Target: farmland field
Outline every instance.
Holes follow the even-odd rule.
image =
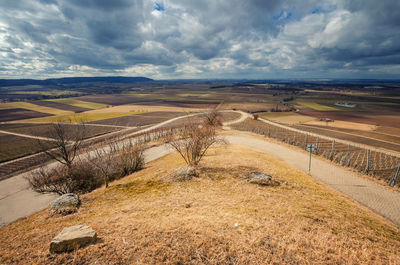
[[[279,122],[290,124],[303,123],[315,120],[315,118],[308,116],[292,112],[269,112],[267,113],[257,113],[260,117],[266,119]]]
[[[29,110],[21,108],[12,108],[10,109],[0,109],[0,122],[3,122],[17,120],[35,118],[45,117],[50,115],[50,114],[38,112],[37,111]]]
[[[293,125],[293,127],[301,130],[322,135],[353,142],[380,148],[382,148],[393,151],[400,152],[400,141],[399,137],[386,137],[382,135],[376,134],[369,132],[353,130],[349,131],[345,131],[345,129],[328,128],[320,126],[315,126],[297,125]]]
[[[26,102],[11,102],[9,103],[0,103],[0,109],[20,108],[21,108],[38,112],[40,112],[55,115],[64,115],[73,113],[71,111],[67,111],[55,108],[48,107],[44,106],[40,106],[32,103]]]
[[[22,137],[0,133],[0,162],[2,162],[21,157],[27,155],[35,153],[40,151],[41,149],[36,140],[35,139]]]
[[[79,100],[75,98],[62,98],[58,99],[51,99],[47,101],[50,101],[60,103],[77,107],[89,109],[100,109],[108,107],[108,105],[99,103],[85,101]]]
[[[102,113],[96,113],[85,112],[81,113],[77,113],[66,115],[54,116],[24,120],[21,122],[30,122],[34,123],[37,122],[41,123],[58,122],[71,122],[75,123],[88,122],[107,119],[124,116],[126,115],[135,114],[133,113],[122,112]]]
[[[53,125],[51,124],[40,124],[24,123],[20,124],[14,123],[8,124],[0,124],[0,130],[17,133],[35,136],[46,137],[52,137],[49,133]],[[85,137],[88,138],[106,133],[120,130],[120,128],[103,126],[96,126],[86,125],[84,131],[85,129]],[[77,125],[73,124],[69,125],[65,124],[63,125],[66,130],[72,129],[78,127],[76,126],[82,127],[82,125]],[[19,143],[15,143],[16,145]]]
[[[36,100],[38,101],[34,101],[34,104],[41,106],[43,106],[57,109],[75,112],[76,113],[82,112],[90,110],[89,108],[85,108],[72,105],[65,104],[58,102],[54,101],[42,100]]]
[[[372,125],[392,127],[400,128],[400,116],[394,112],[384,112],[372,111],[368,112],[362,111],[353,111],[349,112],[345,111],[320,111],[306,110],[302,110],[298,113],[302,114],[317,118],[317,119],[324,118],[329,118],[335,120],[347,121],[352,122],[359,123],[363,123]]]
[[[149,112],[147,113],[143,113],[135,114],[127,116],[113,118],[101,120],[94,121],[90,123],[99,124],[111,125],[122,126],[142,126],[151,124],[155,124],[172,118],[185,115],[183,112]]]

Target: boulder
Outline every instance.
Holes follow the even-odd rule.
[[[58,214],[65,215],[76,212],[78,208],[80,205],[80,200],[77,194],[69,193],[61,196],[53,201],[50,205],[50,215]]]
[[[169,176],[172,180],[177,181],[186,181],[191,179],[194,177],[198,177],[198,175],[194,167],[184,167],[183,168],[179,168],[172,172]]]
[[[80,247],[87,245],[96,241],[97,237],[96,231],[89,226],[77,225],[76,226],[66,227],[55,237],[53,239],[50,244],[50,253],[59,253],[64,252],[71,251]]]
[[[270,175],[260,172],[253,172],[245,176],[245,180],[246,179],[248,183],[256,184],[264,186],[275,186],[279,185],[279,182],[272,180],[272,178]]]

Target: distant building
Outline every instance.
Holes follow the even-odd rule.
[[[336,102],[335,105],[343,107],[354,108],[357,106],[356,104],[343,102]]]

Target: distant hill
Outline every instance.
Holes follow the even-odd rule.
[[[75,77],[55,78],[42,80],[30,79],[0,79],[0,87],[9,86],[14,86],[37,85],[59,85],[79,83],[100,83],[98,82],[107,83],[127,83],[148,82],[154,80],[149,78],[143,77],[131,77],[113,76],[110,77]]]

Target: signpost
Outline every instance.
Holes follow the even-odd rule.
[[[309,168],[308,173],[310,176],[311,166],[311,162],[312,152],[313,152],[315,148],[314,144],[307,144],[306,150],[310,152],[309,164]]]

